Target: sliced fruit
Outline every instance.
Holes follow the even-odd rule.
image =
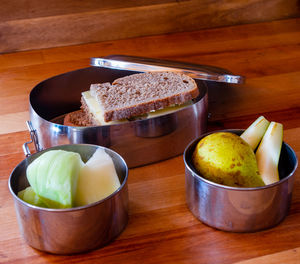
[[[100,200],[105,198],[111,194],[115,191],[120,187],[120,182],[118,177],[111,157],[106,153],[104,149],[98,148],[91,158],[87,162],[82,168],[79,175],[77,189],[75,204],[77,206],[81,206],[89,204]]]
[[[270,123],[264,116],[261,116],[255,120],[243,133],[240,137],[246,141],[251,147],[254,151],[255,150],[265,133]]]
[[[283,125],[275,122],[271,122],[267,130],[264,135],[260,144],[256,152],[256,156],[258,167],[259,172],[265,184],[271,184],[275,182],[279,181],[278,164],[281,151],[283,136]]]

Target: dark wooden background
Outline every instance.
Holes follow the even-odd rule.
[[[104,0],[100,1],[94,0],[87,0],[83,1],[77,0],[47,0],[43,1],[37,0],[0,0],[0,53],[8,53],[17,51],[37,49],[71,45],[152,35],[196,30],[242,24],[254,23],[299,17],[299,0],[249,0],[245,1],[237,0],[176,0]]]

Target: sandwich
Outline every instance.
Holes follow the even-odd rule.
[[[130,120],[135,120],[139,118],[146,118],[176,110],[189,104],[199,95],[199,91],[196,82],[190,77],[184,74],[172,72],[145,72],[147,73],[134,74],[117,79],[112,83],[92,84],[89,91],[82,92],[81,103],[81,110],[67,114],[64,121],[64,125],[87,126],[109,125]]]

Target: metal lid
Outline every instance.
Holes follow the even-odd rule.
[[[176,72],[183,73],[195,79],[203,80],[208,81],[221,82],[225,83],[238,84],[244,83],[245,78],[241,76],[221,73],[216,71],[215,72],[213,67],[205,65],[196,65],[178,62],[163,60],[139,57],[118,55],[114,55],[106,58],[91,58],[91,64],[92,66],[108,68],[113,69],[135,71],[143,72],[152,71],[171,71]]]

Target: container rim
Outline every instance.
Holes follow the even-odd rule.
[[[123,181],[119,188],[116,190],[111,194],[105,198],[100,200],[83,206],[79,206],[70,208],[64,208],[60,209],[48,208],[41,207],[29,204],[18,197],[12,189],[11,182],[12,176],[16,170],[27,158],[26,158],[20,162],[18,164],[13,170],[10,175],[8,181],[8,186],[9,190],[13,197],[15,199],[22,204],[35,210],[39,210],[44,211],[59,213],[67,212],[84,210],[91,207],[94,207],[110,199],[121,191],[127,183],[129,169],[125,161],[122,156],[113,150],[105,147],[92,144],[67,144],[63,145],[60,145],[51,147],[35,153],[30,156],[33,156],[39,153],[48,151],[54,149],[60,149],[61,147],[68,146],[89,146],[99,148],[113,152],[120,160],[123,165],[125,165],[125,176]]]
[[[187,160],[187,154],[190,150],[192,148],[203,138],[208,135],[213,133],[220,132],[231,132],[236,134],[240,134],[245,130],[241,129],[225,129],[223,130],[219,130],[213,131],[206,133],[195,139],[191,141],[185,149],[184,152],[183,156],[184,160],[185,168],[188,169],[192,176],[212,186],[228,190],[237,191],[255,191],[264,189],[268,189],[281,184],[282,183],[286,181],[293,176],[298,166],[298,160],[297,156],[295,152],[288,144],[283,141],[283,143],[289,150],[294,155],[296,162],[294,167],[292,171],[285,177],[279,181],[274,183],[259,187],[236,187],[228,186],[216,183],[208,180],[203,177],[190,166],[188,161]]]

